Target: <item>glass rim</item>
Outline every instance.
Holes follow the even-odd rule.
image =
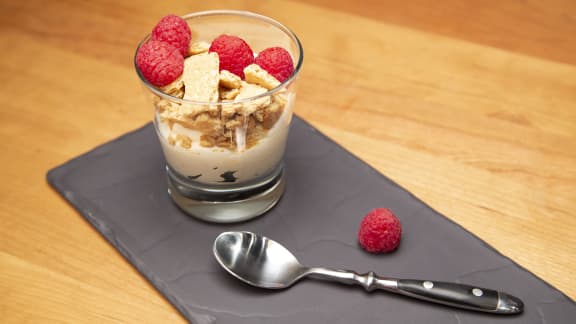
[[[298,52],[298,57],[293,72],[286,80],[276,87],[258,95],[239,100],[210,102],[204,101],[196,101],[173,96],[162,91],[157,87],[148,82],[143,76],[137,65],[137,54],[141,46],[147,42],[150,38],[152,34],[147,34],[139,43],[136,49],[133,60],[135,69],[140,80],[146,88],[164,99],[183,104],[211,106],[244,103],[250,102],[262,98],[270,96],[280,91],[295,80],[303,63],[303,49],[300,41],[293,31],[281,23],[269,17],[248,11],[236,10],[209,10],[190,13],[180,17],[186,20],[197,17],[216,16],[242,16],[263,21],[268,23],[276,27],[289,36],[297,46]]]

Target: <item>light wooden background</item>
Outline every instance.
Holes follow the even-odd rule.
[[[305,64],[301,77],[296,113],[386,175],[523,266],[575,299],[576,295],[576,53],[576,2],[571,0],[484,1],[432,0],[394,1],[361,0],[271,1],[118,1],[106,0],[80,1],[0,0],[0,171],[0,318],[3,323],[100,322],[122,323],[185,322],[177,312],[45,182],[45,171],[149,121],[153,110],[145,102],[131,63],[135,46],[161,16],[170,13],[183,14],[204,9],[248,9],[276,18],[292,28],[300,36],[305,48]]]

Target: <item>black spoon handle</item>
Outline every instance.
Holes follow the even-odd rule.
[[[340,270],[335,270],[323,268],[311,268],[308,273],[311,277],[319,279],[335,281],[350,284],[357,284],[363,286],[367,291],[371,291],[375,289],[380,289],[427,301],[465,309],[500,314],[517,314],[523,312],[524,304],[520,299],[506,293],[479,287],[457,283],[443,282],[427,280],[397,279],[380,277],[371,272],[364,274],[359,274],[352,271]]]

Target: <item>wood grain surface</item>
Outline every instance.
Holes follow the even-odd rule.
[[[374,0],[258,1],[80,1],[0,0],[0,101],[1,169],[0,200],[0,318],[3,323],[78,323],[95,322],[130,323],[185,322],[175,309],[165,300],[44,181],[47,170],[150,121],[152,113],[143,96],[132,63],[135,46],[161,16],[170,13],[182,14],[207,9],[246,9],[276,18],[297,32],[306,50],[295,112],[374,167],[529,270],[575,299],[576,295],[576,57],[576,2],[569,0],[485,1],[378,1]]]

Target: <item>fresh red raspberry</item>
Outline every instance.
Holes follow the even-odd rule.
[[[178,16],[172,14],[164,17],[159,21],[153,29],[151,36],[152,40],[165,42],[177,48],[183,56],[186,56],[189,49],[191,37],[191,31],[185,20]]]
[[[361,246],[367,251],[373,253],[380,253],[391,252],[399,247],[401,236],[401,226],[400,222],[393,213],[389,209],[381,208],[376,208],[369,212],[362,220],[358,234],[358,239]]]
[[[155,86],[164,86],[173,82],[182,74],[184,65],[184,59],[180,52],[175,48],[167,43],[158,41],[151,40],[142,45],[138,51],[136,59],[137,66],[143,77]]]
[[[273,48],[268,48],[259,53],[254,62],[277,79],[278,81],[283,82],[289,78],[294,71],[294,67],[293,63],[292,58],[288,51],[281,47],[271,47]]]
[[[212,42],[208,52],[215,52],[218,54],[220,62],[220,70],[227,70],[244,79],[244,68],[254,62],[254,56],[252,51],[248,44],[242,39],[236,36],[226,35],[220,35]]]

